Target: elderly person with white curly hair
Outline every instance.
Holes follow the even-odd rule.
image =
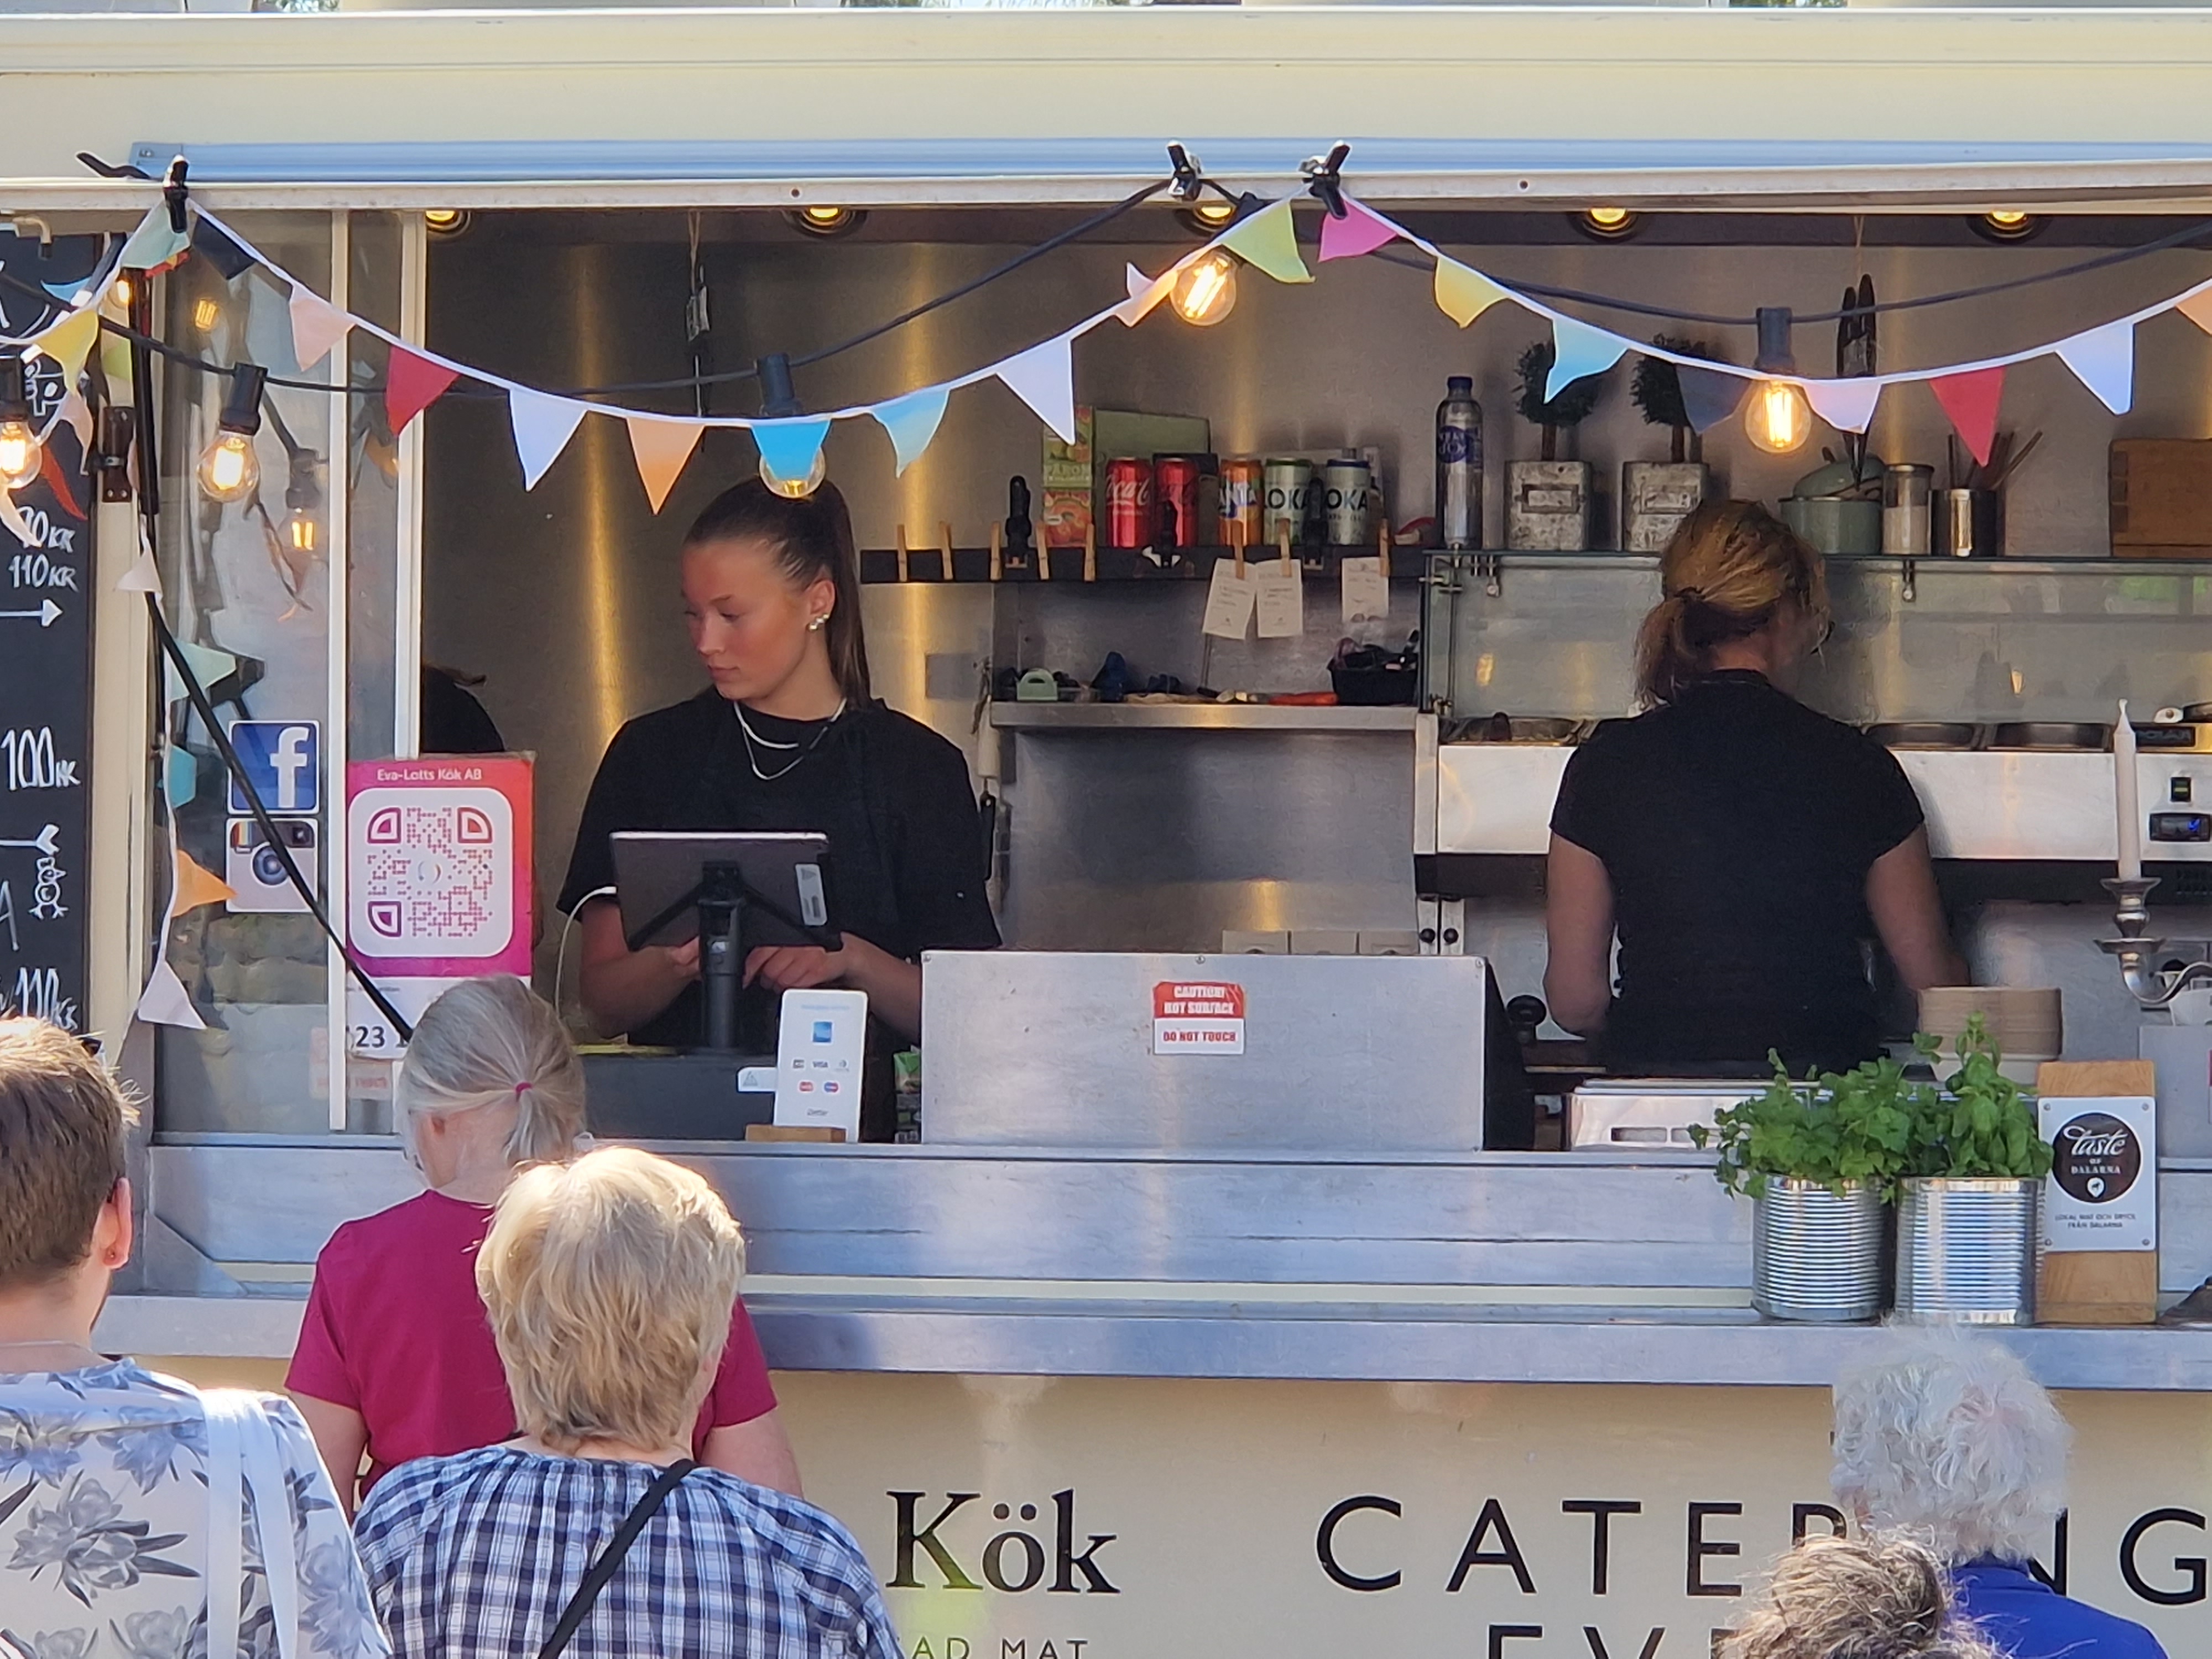
[[[1948,1330],[1896,1334],[1885,1352],[1840,1376],[1834,1391],[1833,1487],[1838,1500],[1860,1525],[1903,1531],[1927,1543],[1948,1565],[1960,1613],[1973,1619],[2008,1659],[2166,1659],[2157,1639],[2140,1626],[2055,1593],[2029,1570],[2033,1553],[2064,1506],[2064,1472],[2072,1434],[2051,1400],[2009,1349]]]

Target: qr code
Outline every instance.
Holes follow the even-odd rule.
[[[493,957],[507,948],[514,929],[513,884],[515,853],[510,803],[495,790],[458,787],[435,789],[368,789],[354,798],[349,814],[355,831],[354,882],[348,905],[355,942],[372,955],[384,957]]]

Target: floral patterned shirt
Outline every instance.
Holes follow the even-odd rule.
[[[0,1375],[0,1656],[12,1647],[27,1659],[206,1659],[206,1422],[195,1391],[123,1359],[75,1371]],[[288,1401],[264,1399],[284,1455],[300,1583],[300,1659],[385,1659],[390,1650],[372,1610],[349,1533],[305,1424]],[[275,1626],[248,1494],[243,1552],[246,1572],[238,1659],[278,1659]]]

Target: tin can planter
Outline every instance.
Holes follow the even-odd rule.
[[[1703,463],[1624,462],[1620,501],[1623,552],[1653,553],[1663,551],[1678,526],[1711,492],[1711,476]]]
[[[1799,1322],[1850,1322],[1874,1319],[1882,1310],[1887,1212],[1879,1188],[1866,1182],[1844,1183],[1839,1193],[1820,1182],[1770,1177],[1754,1203],[1753,1302],[1757,1310],[1769,1318]]]
[[[1906,1181],[1899,1212],[1897,1312],[1900,1320],[1999,1325],[2033,1324],[2039,1181],[2023,1179],[1929,1177]]]
[[[1507,549],[1520,551],[1585,551],[1589,544],[1595,471],[1590,463],[1578,461],[1514,461],[1508,464]]]

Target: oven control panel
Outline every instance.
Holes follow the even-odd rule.
[[[2212,754],[2170,752],[2138,756],[2139,797],[2145,818],[2143,855],[2148,861],[2212,860]]]

